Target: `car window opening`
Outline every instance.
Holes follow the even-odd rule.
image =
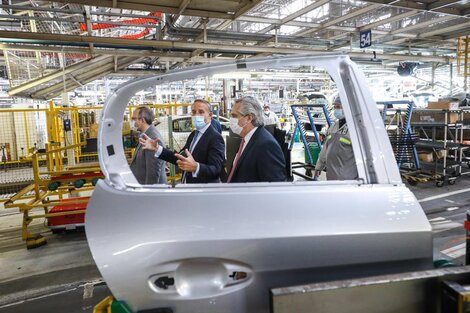
[[[198,108],[194,107],[195,103],[181,105],[179,112],[172,114],[171,110],[163,110],[155,106],[144,106],[154,112],[155,117],[148,126],[155,134],[151,139],[158,137],[159,144],[166,153],[160,158],[171,157],[163,161],[165,179],[158,178],[158,183],[164,182],[168,184],[173,181],[172,185],[215,182],[275,182],[310,181],[355,180],[359,179],[353,147],[346,116],[339,94],[333,94],[330,98],[319,92],[311,92],[298,95],[293,101],[281,99],[276,105],[250,96],[246,97],[248,104],[240,111],[237,102],[245,98],[234,99],[228,113],[211,109],[213,105],[202,99]],[[156,151],[142,147],[143,132],[148,132],[147,128],[141,127],[142,121],[126,115],[124,120],[130,122],[135,131],[131,132],[134,154],[130,161],[132,170],[135,175],[132,163],[142,162],[142,154],[147,157],[147,165],[152,162],[148,159],[155,158],[154,163],[158,159]],[[234,180],[230,176],[234,164],[237,171],[243,162],[252,164],[245,167],[254,175],[244,174]],[[263,145],[250,146],[249,142],[254,134],[256,143],[262,129]],[[222,140],[217,140],[217,149],[211,146],[213,139],[209,139],[210,144],[204,143],[208,138],[216,137],[219,133]],[[223,161],[212,164],[218,154],[220,160],[223,155]],[[202,128],[211,123],[211,131]],[[245,142],[248,138],[248,150],[245,152]],[[219,176],[215,173],[221,163]],[[189,111],[192,115],[180,115]],[[200,132],[197,128],[198,124],[204,132]],[[277,173],[267,173],[277,169]],[[206,150],[202,156],[201,148]],[[141,183],[142,179],[136,178]],[[138,111],[140,107],[133,109]]]

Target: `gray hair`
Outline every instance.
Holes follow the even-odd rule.
[[[245,116],[250,114],[252,117],[252,122],[253,126],[258,127],[264,126],[263,110],[262,106],[259,101],[255,98],[250,96],[246,96],[242,98],[235,100],[235,103],[240,103],[240,108],[239,110],[241,115]]]
[[[196,99],[195,101],[194,99],[193,105],[197,102],[199,102],[204,103],[207,107],[209,111],[209,113],[212,113],[212,105],[207,101],[203,99]]]
[[[143,106],[137,108],[138,118],[142,118],[150,126],[155,118],[154,114],[151,110],[151,109],[145,106]]]

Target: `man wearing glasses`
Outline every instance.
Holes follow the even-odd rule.
[[[133,158],[131,162],[130,168],[137,180],[141,184],[155,184],[159,183],[166,184],[165,162],[154,157],[152,152],[144,149],[140,143],[139,143],[135,150]],[[133,127],[141,133],[140,137],[145,136],[159,141],[163,145],[161,134],[158,131],[152,124],[154,117],[153,112],[147,107],[142,106],[133,111],[132,118]]]

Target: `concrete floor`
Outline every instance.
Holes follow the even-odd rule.
[[[43,225],[43,221],[35,220],[30,230],[38,232],[47,237],[48,245],[27,251],[21,237],[21,225],[22,217],[17,209],[5,209],[0,203],[0,313],[13,312],[17,313],[28,312],[91,312],[94,305],[110,294],[95,265],[87,244],[85,232],[74,232],[57,235],[53,234]],[[463,176],[458,179],[455,185],[438,188],[431,182],[419,184],[410,188],[419,200],[433,227],[434,237],[434,259],[445,258],[453,260],[456,265],[462,265],[464,261],[465,243],[465,234],[463,226],[467,211],[470,207],[470,176]]]
[[[94,305],[111,293],[102,281],[100,273],[96,267],[87,244],[85,233],[81,231],[72,232],[56,235],[51,233],[43,224],[40,219],[34,220],[30,228],[33,233],[39,233],[46,237],[48,244],[35,249],[27,250],[21,238],[21,228],[22,216],[17,209],[6,209],[0,210],[0,312],[91,312]],[[90,289],[95,291],[90,294]]]

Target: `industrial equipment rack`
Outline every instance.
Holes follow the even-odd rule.
[[[430,175],[436,179],[436,186],[440,187],[447,183],[451,185],[455,183],[457,177],[462,174],[462,169],[463,151],[469,147],[461,144],[463,131],[462,116],[462,110],[419,109],[415,111],[415,118],[411,122],[412,129],[420,135],[420,139],[416,143],[416,147],[425,150],[431,150],[435,158],[434,162],[420,162],[426,165],[433,165],[433,169],[430,171]]]
[[[309,125],[312,131],[315,142],[320,153],[322,147],[322,143],[319,132],[316,125],[320,125],[320,129],[324,126],[330,127],[332,123],[328,110],[327,103],[323,104],[312,104],[292,105],[291,108],[295,122],[295,126],[292,138],[289,147],[290,151],[298,133],[304,146],[305,152],[305,162],[292,162],[292,173],[308,180],[312,180],[314,175],[313,174],[315,167],[316,160],[310,148],[313,141],[311,141],[311,136],[307,136],[307,131],[304,125]],[[305,175],[293,169],[304,168],[305,170]]]

